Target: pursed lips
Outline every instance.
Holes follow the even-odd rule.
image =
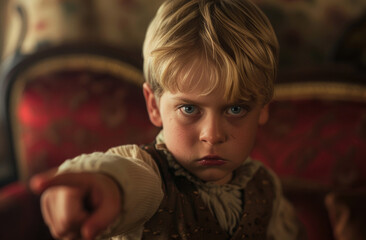
[[[220,166],[226,163],[227,161],[223,158],[217,155],[208,155],[203,157],[198,160],[199,164],[203,166]]]

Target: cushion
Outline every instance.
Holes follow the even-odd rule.
[[[300,71],[280,75],[280,82],[276,84],[274,101],[270,105],[270,114],[269,121],[259,129],[256,144],[253,150],[252,157],[261,161],[275,171],[282,181],[285,194],[295,207],[297,214],[307,230],[308,238],[314,240],[333,239],[333,226],[329,220],[328,211],[324,204],[324,198],[331,191],[338,188],[347,189],[364,184],[366,179],[366,163],[363,158],[366,154],[366,86],[363,75],[354,74],[350,71],[339,66],[333,66],[332,68]]]
[[[65,160],[80,154],[98,151],[104,151],[113,146],[130,143],[142,144],[153,140],[157,130],[150,122],[147,114],[141,87],[143,77],[140,69],[128,64],[103,57],[93,56],[70,55],[66,57],[47,58],[28,69],[19,75],[11,91],[11,118],[16,157],[20,168],[19,173],[22,179],[27,179],[34,174],[59,165]]]

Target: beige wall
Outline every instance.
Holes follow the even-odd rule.
[[[164,0],[131,0],[127,1],[107,0],[69,0],[65,1],[51,0],[0,0],[0,56],[12,54],[19,37],[20,29],[20,19],[13,7],[5,8],[6,2],[17,2],[26,8],[28,20],[27,24],[28,29],[24,43],[22,47],[23,53],[32,52],[39,44],[46,43],[56,44],[61,42],[85,40],[103,41],[113,45],[122,45],[131,48],[139,48],[142,44],[147,26],[157,9]],[[279,38],[281,46],[281,57],[284,63],[291,63],[291,65],[302,65],[312,63],[320,63],[326,60],[331,56],[333,49],[348,26],[366,10],[366,0],[355,0],[351,2],[347,0],[323,0],[301,1],[265,0],[253,0],[264,7],[268,12]],[[9,21],[4,22],[7,14]]]
[[[131,1],[93,0],[86,1],[74,0],[63,1],[49,0],[0,0],[1,1],[11,1],[20,5],[25,9],[27,20],[27,29],[26,36],[21,49],[23,53],[28,53],[33,51],[40,44],[48,43],[53,45],[65,42],[84,41],[102,41],[112,45],[119,45],[126,46],[130,48],[138,48],[142,46],[146,28],[163,0],[135,0]],[[18,15],[11,5],[8,11],[9,19],[7,26],[8,31],[6,32],[5,49],[2,54],[8,55],[14,52],[14,48],[19,36],[21,23]]]
[[[5,28],[6,24],[7,10],[6,12],[8,0],[0,0],[0,59],[3,55],[3,50],[5,35]]]

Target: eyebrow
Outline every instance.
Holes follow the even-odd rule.
[[[197,101],[191,100],[187,98],[183,97],[173,97],[173,100],[187,103],[200,103]]]
[[[223,105],[223,107],[226,107],[236,105],[246,105],[251,107],[256,104],[255,101],[251,101],[237,100],[238,101],[229,102]],[[176,101],[182,102],[187,104],[198,105],[204,105],[204,104],[198,101],[196,101],[183,97],[179,97],[179,96],[177,97],[173,97],[173,100]]]

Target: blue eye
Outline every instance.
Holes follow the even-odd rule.
[[[247,109],[241,106],[237,106],[233,105],[235,106],[230,106],[227,111],[228,114],[232,116],[240,116],[238,117],[242,116],[247,115],[245,114],[249,111]]]
[[[190,115],[195,113],[197,112],[197,108],[195,106],[191,105],[185,105],[180,108],[180,109],[184,112],[182,113]]]
[[[241,113],[242,109],[240,106],[234,106],[230,108],[230,112],[234,114],[238,114]]]

